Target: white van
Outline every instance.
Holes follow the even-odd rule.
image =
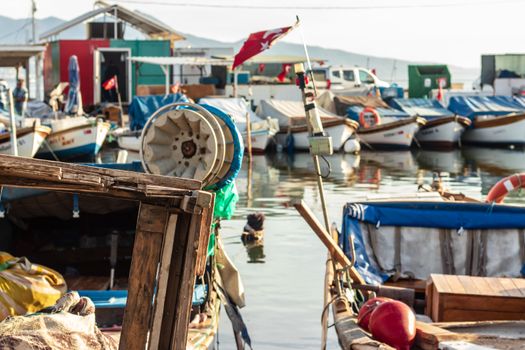
[[[316,67],[312,68],[313,75],[316,83],[316,86],[322,89],[332,89],[336,90],[341,89],[364,88],[371,88],[372,86],[383,87],[389,87],[390,84],[381,80],[369,70],[361,67],[339,66],[330,66],[326,67]]]

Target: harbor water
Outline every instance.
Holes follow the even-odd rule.
[[[221,235],[228,253],[240,271],[245,287],[247,305],[241,311],[251,336],[253,348],[257,350],[276,349],[319,349],[320,345],[324,274],[324,267],[327,251],[308,226],[289,203],[294,199],[303,199],[322,220],[321,208],[310,155],[305,153],[292,155],[280,153],[275,155],[254,156],[250,175],[248,170],[249,166],[245,163],[237,180],[237,187],[240,197],[234,219],[222,223]],[[343,205],[368,193],[391,194],[404,194],[417,192],[419,185],[430,185],[435,173],[440,173],[444,187],[452,192],[459,192],[476,199],[483,199],[494,184],[504,176],[525,171],[525,152],[518,150],[503,150],[471,147],[447,152],[419,150],[390,152],[364,151],[359,155],[334,155],[321,162],[330,219],[340,228]],[[266,215],[264,245],[245,247],[240,239],[246,215],[259,210]],[[223,310],[220,323],[218,349],[234,349],[235,345],[229,320]],[[333,327],[329,330],[328,349],[338,349],[337,339]],[[506,198],[506,203],[525,203],[525,198],[518,192]]]

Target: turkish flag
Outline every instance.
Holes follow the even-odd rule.
[[[234,69],[250,58],[268,49],[272,46],[274,42],[283,37],[296,26],[289,26],[291,27],[286,27],[252,33],[244,43],[239,52],[235,56],[233,65],[231,69]]]
[[[102,84],[102,87],[106,90],[110,90],[116,87],[117,83],[117,78],[118,77],[114,76],[113,77],[109,79]]]

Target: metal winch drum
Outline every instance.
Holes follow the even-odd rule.
[[[160,108],[150,117],[143,128],[141,140],[141,156],[143,168],[146,172],[154,174],[196,179],[202,181],[204,188],[210,190],[218,190],[231,182],[237,175],[241,167],[244,148],[241,135],[230,116],[218,109],[211,106],[188,103],[173,103]]]

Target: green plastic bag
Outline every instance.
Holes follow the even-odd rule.
[[[217,219],[226,220],[230,220],[234,214],[239,197],[234,181],[221,189],[215,192],[214,217],[214,223]],[[208,247],[208,251],[207,253],[209,257],[214,254],[215,246],[215,225],[213,222],[211,229],[209,242]]]

